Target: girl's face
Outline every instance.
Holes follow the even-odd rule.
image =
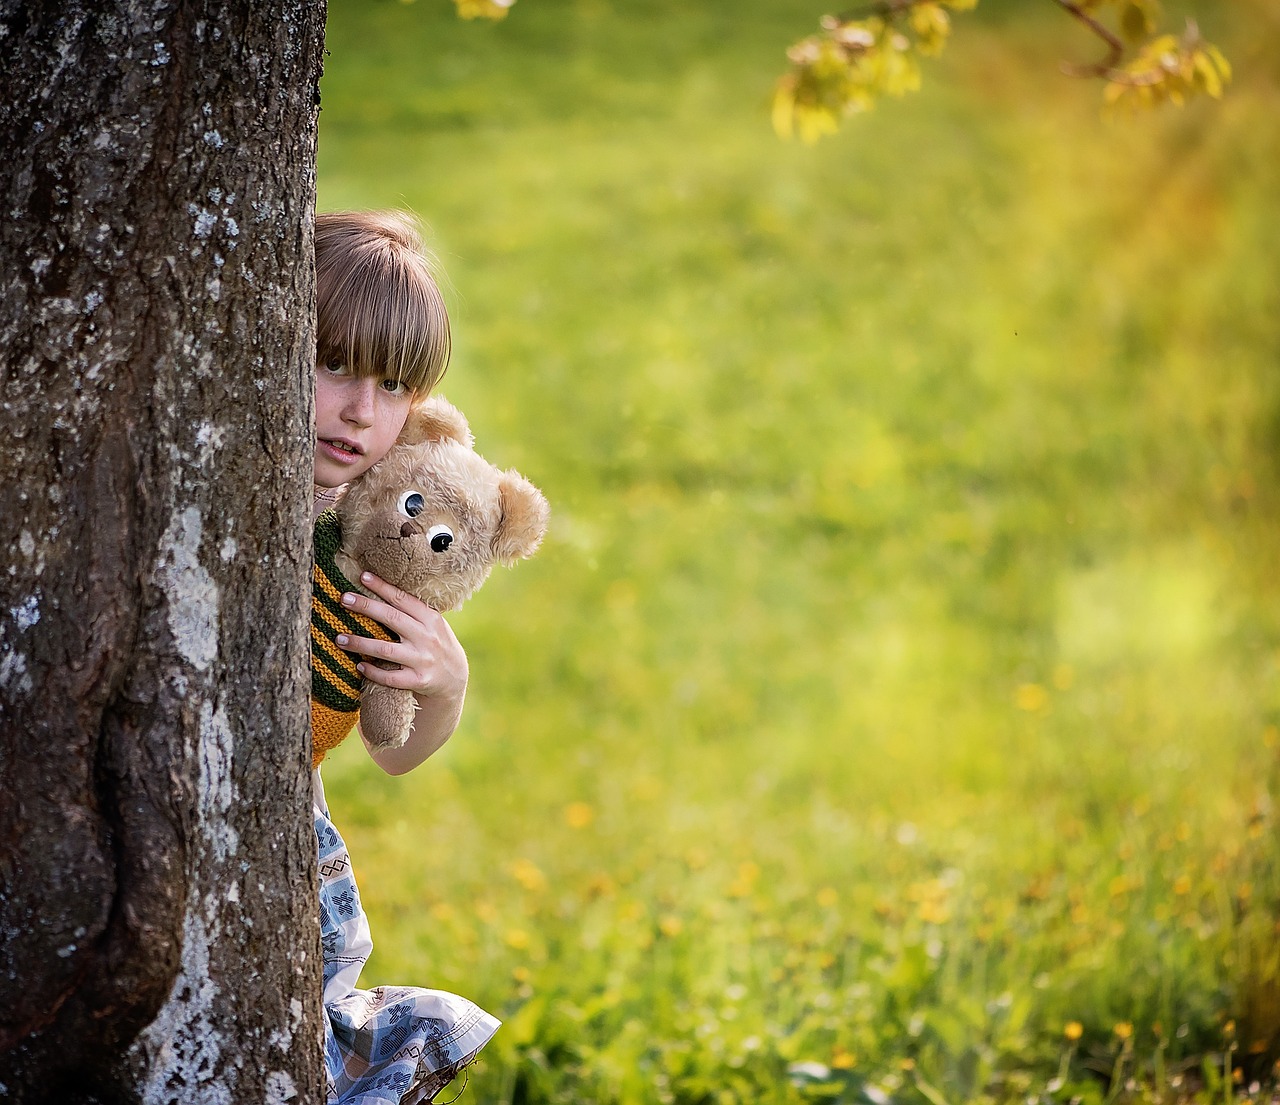
[[[364,473],[386,454],[404,427],[414,394],[408,387],[391,379],[376,377],[358,377],[344,364],[318,364],[316,370],[316,432],[314,483],[322,487],[337,487]]]

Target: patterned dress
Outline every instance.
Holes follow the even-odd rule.
[[[321,936],[324,968],[325,1054],[328,1105],[417,1105],[430,1100],[474,1059],[500,1026],[497,1020],[466,999],[447,992],[416,987],[386,986],[361,991],[356,985],[373,945],[346,847],[330,817],[318,768],[313,774],[313,809],[319,856]],[[333,497],[316,495],[316,511],[332,504]]]

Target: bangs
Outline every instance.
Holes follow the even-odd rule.
[[[450,326],[443,299],[411,226],[395,225],[395,236],[378,233],[343,234],[342,228],[317,220],[317,357],[320,363],[342,363],[357,375],[392,379],[425,396],[445,374],[450,354]]]

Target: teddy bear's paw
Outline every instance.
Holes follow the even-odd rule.
[[[360,718],[361,731],[366,741],[374,748],[394,748],[402,746],[407,740],[416,707],[412,694],[407,691],[366,683],[361,697]]]

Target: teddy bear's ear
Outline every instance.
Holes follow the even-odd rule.
[[[434,396],[414,405],[410,412],[404,428],[398,439],[398,443],[414,445],[426,442],[457,441],[470,449],[475,443],[467,421],[460,411],[440,396]]]
[[[509,565],[520,559],[531,556],[537,549],[546,531],[549,515],[549,504],[541,492],[525,478],[511,469],[502,473],[499,479],[499,497],[501,516],[493,541],[494,554],[501,563]]]

